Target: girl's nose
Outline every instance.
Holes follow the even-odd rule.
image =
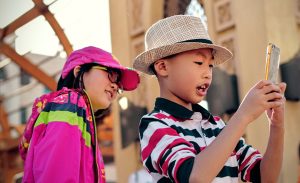
[[[111,83],[111,87],[116,93],[119,88],[117,84],[115,83]]]

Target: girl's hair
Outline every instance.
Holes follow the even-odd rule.
[[[82,90],[85,89],[83,78],[84,73],[89,72],[92,67],[94,66],[98,66],[100,64],[92,63],[87,63],[89,64],[84,64],[80,66],[80,69],[76,77],[74,75],[73,70],[70,72],[68,74],[63,80],[62,76],[61,76],[58,82],[57,89],[57,91],[63,89],[61,88],[66,87],[70,89],[78,89]],[[106,114],[110,107],[106,109],[100,109],[94,112],[95,117],[97,118],[101,117]]]
[[[63,79],[62,76],[60,78],[58,82],[57,90],[59,90],[63,88],[64,87],[66,87],[70,89],[84,89],[83,76],[84,73],[89,71],[93,66],[97,66],[99,64],[94,63],[90,63],[88,64],[84,64],[80,66],[80,69],[76,77],[75,77],[72,69],[71,73],[70,71],[67,76]]]

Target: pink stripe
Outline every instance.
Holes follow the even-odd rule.
[[[212,117],[214,118],[215,122],[217,122],[221,120],[221,118],[217,116]]]
[[[239,160],[241,155],[242,154],[236,154],[237,160]]]
[[[249,181],[250,181],[250,174],[252,169],[256,164],[257,162],[258,164],[259,160],[263,159],[261,158],[257,158],[255,162],[252,164],[251,165],[246,171],[246,179],[244,180]]]
[[[157,129],[152,135],[149,140],[149,142],[147,146],[142,150],[142,159],[145,160],[151,153],[161,139],[166,135],[174,136],[178,136],[177,132],[174,129],[170,128],[164,128],[162,129]]]
[[[204,147],[200,147],[200,152],[204,150],[206,147],[205,145]]]
[[[254,152],[245,160],[244,161],[241,165],[239,169],[239,173],[240,172],[244,169],[247,164],[251,159],[254,155],[259,154],[260,154],[259,151],[256,151]]]
[[[158,114],[153,115],[159,119],[170,119],[176,122],[183,122],[186,120],[184,119],[180,119],[176,118],[171,115],[166,115],[162,113],[158,113]]]
[[[86,107],[86,103],[81,95],[79,98],[79,101],[78,98],[79,94],[77,92],[71,91],[70,96],[70,101],[73,104],[77,104],[79,108],[80,107],[86,108],[87,106]],[[61,94],[53,98],[51,102],[59,103],[60,104],[64,104],[69,102],[68,99],[69,101],[69,95],[68,93],[65,93]]]
[[[189,147],[190,147],[190,148],[186,148],[188,147],[180,149],[181,150],[188,150],[194,153],[195,155],[196,153],[195,149],[192,148],[193,146],[193,145],[189,143],[189,142],[185,140],[180,138],[181,139],[176,139],[170,144],[161,152],[159,157],[157,161],[159,163],[161,161],[162,157],[168,149],[172,149],[171,148],[176,146],[176,145],[184,143],[185,144]]]
[[[164,163],[162,167],[162,171],[165,172],[163,173],[167,175],[168,168],[169,164],[169,162],[173,156],[175,154],[179,151],[183,150],[184,149],[180,149],[174,152],[170,155],[169,156]],[[183,148],[186,149],[188,148]],[[189,148],[188,150],[190,150]]]
[[[231,154],[231,156],[235,156],[236,155],[236,151],[234,150]]]

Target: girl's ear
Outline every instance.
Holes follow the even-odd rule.
[[[162,59],[157,61],[154,63],[154,68],[157,74],[158,75],[164,77],[168,76],[167,63],[166,65],[167,60],[166,59]]]
[[[77,77],[78,73],[79,72],[81,67],[79,66],[75,66],[74,70],[73,68],[73,72],[75,79]]]

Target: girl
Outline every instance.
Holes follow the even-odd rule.
[[[96,182],[101,183],[105,182],[104,165],[97,141],[95,118],[95,114],[99,115],[110,106],[112,102],[116,97],[119,90],[134,90],[139,83],[139,77],[136,71],[128,69],[120,65],[113,55],[101,49],[94,47],[86,47],[71,53],[63,68],[61,76],[58,83],[57,91],[42,96],[36,100],[33,106],[31,117],[29,119],[19,147],[21,155],[25,162],[23,182]]]

